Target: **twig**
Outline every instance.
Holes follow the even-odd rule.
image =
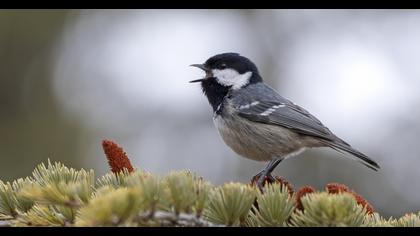
[[[162,211],[158,211],[154,213],[152,217],[151,218],[149,213],[144,214],[140,214],[138,217],[139,220],[144,220],[146,221],[151,220],[160,221],[162,225],[166,225],[171,226],[175,225],[180,226],[189,226],[212,227],[222,227],[226,226],[224,225],[215,224],[197,217],[195,214],[191,214],[181,213],[177,215],[175,213]]]
[[[11,227],[10,222],[6,220],[0,220],[0,227]]]

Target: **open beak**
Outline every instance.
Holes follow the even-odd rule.
[[[195,80],[189,81],[191,83],[200,82],[205,80],[209,78],[208,73],[209,75],[209,71],[207,67],[203,64],[191,64],[193,65],[189,65],[191,66],[199,68],[206,72],[206,77],[203,77],[205,78]]]
[[[207,71],[207,69],[205,65],[203,64],[194,64],[190,65],[190,66],[199,68],[203,70],[203,71]]]

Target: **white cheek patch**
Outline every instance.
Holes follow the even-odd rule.
[[[219,83],[225,86],[232,86],[233,91],[234,90],[239,89],[248,84],[250,79],[252,75],[252,72],[250,71],[243,74],[239,74],[236,70],[232,69],[225,69],[221,70],[217,69],[213,69],[215,70],[212,70],[213,75],[217,80]]]

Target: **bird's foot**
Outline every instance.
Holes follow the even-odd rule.
[[[268,184],[272,184],[276,182],[287,187],[289,193],[291,196],[294,192],[294,189],[292,184],[287,181],[287,180],[280,176],[276,176],[274,177],[270,174],[264,176],[264,179],[263,176],[264,175],[263,171],[260,172],[251,178],[251,184],[252,186],[257,185],[261,192],[265,192],[263,190],[265,185]]]
[[[252,185],[257,185],[258,188],[263,192],[264,185],[267,183],[271,183],[276,182],[276,179],[270,174],[266,174],[266,172],[264,170],[260,172],[259,173],[252,177],[251,182]]]

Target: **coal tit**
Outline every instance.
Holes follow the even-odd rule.
[[[351,154],[352,157],[373,170],[377,170],[381,167],[377,163],[362,153],[354,149],[347,143],[335,135],[316,118],[306,110],[278,94],[274,89],[264,83],[256,65],[247,58],[235,53],[223,53],[211,57],[203,64],[196,64],[190,65],[202,69],[206,74],[204,78],[191,81],[189,82],[201,82],[202,89],[214,111],[213,121],[225,143],[234,151],[241,156],[258,161],[268,161],[268,165],[252,178],[257,180],[257,186],[262,189],[265,178],[273,179],[271,173],[282,160],[300,153],[306,148],[319,147],[328,147]]]

